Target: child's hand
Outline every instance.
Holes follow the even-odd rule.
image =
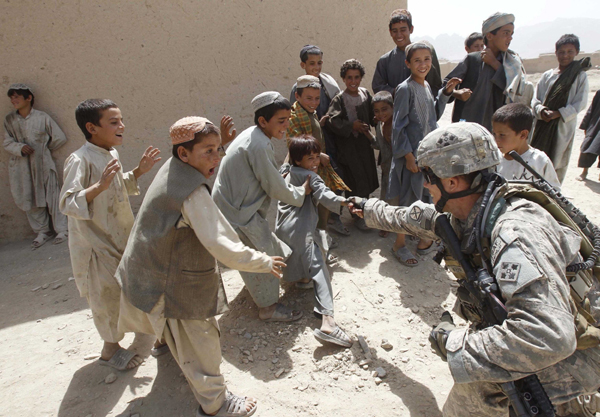
[[[330,158],[327,154],[323,153],[321,153],[320,156],[320,164],[325,167],[331,166],[330,165]]]
[[[353,130],[359,132],[359,133],[368,134],[366,133],[370,131],[370,129],[369,125],[365,123],[360,120],[356,120],[353,124]]]
[[[319,122],[321,127],[323,127],[327,121],[330,117],[327,113],[326,115],[325,115],[321,118]]]
[[[561,117],[561,116],[560,112],[551,110],[549,109],[545,109],[541,111],[541,116],[544,121],[549,122],[554,119]]]
[[[283,278],[282,277],[282,269],[286,267],[287,266],[283,261],[283,257],[279,256],[271,256],[272,262],[272,268],[270,272],[273,275],[279,279]]]
[[[455,77],[454,77],[448,81],[444,90],[444,94],[448,96],[449,95],[455,90],[456,86],[462,82],[462,79]]]
[[[405,155],[407,169],[411,172],[414,173],[418,173],[419,169],[416,163],[415,156],[411,153],[409,153]]]
[[[158,156],[160,154],[160,150],[150,145],[145,151],[139,163],[137,168],[133,171],[136,178],[137,178],[151,170],[155,163],[161,160],[162,158]]]
[[[228,115],[222,117],[220,124],[221,138],[221,145],[224,146],[228,143],[235,139],[237,132],[234,126],[234,123],[232,117]]]
[[[305,195],[311,194],[312,190],[310,183],[311,176],[309,175],[308,174],[306,180],[303,184],[303,185],[305,189]]]
[[[354,214],[361,218],[364,218],[364,215],[363,210],[356,207],[353,202],[348,202],[348,209],[351,214]]]
[[[116,174],[120,169],[120,165],[117,159],[115,158],[108,162],[102,174],[100,179],[97,184],[98,184],[98,188],[101,192],[108,189],[113,179]]]
[[[30,155],[34,153],[34,149],[28,145],[24,145],[21,149],[21,152],[22,156],[26,156]]]
[[[452,93],[453,97],[462,101],[467,101],[470,97],[472,94],[472,90],[465,88],[456,90],[456,88]]]
[[[496,70],[500,67],[500,63],[494,55],[492,51],[489,49],[483,49],[485,50],[481,51],[481,56],[484,63],[490,66]]]

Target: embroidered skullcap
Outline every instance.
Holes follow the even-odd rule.
[[[31,89],[26,84],[20,83],[14,83],[16,84],[11,84],[9,88],[9,92],[11,90],[26,90],[30,92],[31,93],[33,93]]]
[[[202,117],[192,116],[183,118],[174,123],[170,128],[170,136],[172,141],[172,145],[176,145],[193,140],[196,133],[202,131],[207,124],[213,124],[207,119]]]
[[[303,75],[297,79],[297,88],[306,88],[312,85],[316,84],[318,89],[319,87],[320,89],[320,81],[317,77],[309,75]]]
[[[405,56],[408,58],[410,55],[410,51],[415,48],[418,49],[429,49],[430,53],[431,51],[431,44],[427,42],[423,41],[419,41],[410,44],[405,47]]]
[[[407,16],[410,20],[412,20],[412,16],[410,12],[408,10],[404,9],[397,9],[393,11],[392,10],[390,17],[391,18],[398,15],[403,15]]]
[[[322,54],[322,52],[318,46],[314,45],[306,45],[301,49],[300,54],[300,58],[304,63],[308,56],[309,51],[315,52],[313,53],[316,54]]]
[[[273,91],[268,91],[260,94],[253,98],[251,102],[252,108],[254,113],[260,109],[265,107],[275,102],[276,99],[281,98],[283,99],[283,96],[279,92]]]
[[[494,30],[511,23],[514,23],[515,19],[515,15],[511,14],[497,12],[489,17],[483,22],[482,27],[482,31],[483,35],[484,35]]]

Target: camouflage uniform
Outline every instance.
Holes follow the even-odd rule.
[[[579,257],[580,236],[570,229],[560,226],[549,213],[536,203],[517,197],[510,197],[495,223],[490,237],[491,259],[493,270],[508,311],[508,317],[503,324],[477,330],[473,326],[469,328],[458,328],[450,332],[446,344],[449,367],[455,382],[443,410],[445,416],[509,416],[509,402],[498,383],[516,380],[533,373],[537,374],[559,415],[591,415],[600,410],[600,405],[594,397],[600,387],[600,347],[576,350],[577,341],[569,285],[565,275],[566,267]],[[417,202],[409,207],[394,207],[376,199],[369,199],[364,206],[364,218],[369,227],[399,233],[410,233],[422,238],[439,239],[433,232],[437,214],[433,205]],[[451,223],[458,236],[465,244],[480,205],[478,201],[465,221],[451,217]],[[593,287],[589,299],[597,303],[598,289]]]

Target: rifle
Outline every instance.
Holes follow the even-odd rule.
[[[437,235],[441,237],[446,247],[455,260],[459,262],[467,278],[460,283],[467,289],[471,300],[478,309],[482,316],[482,327],[488,327],[502,324],[506,318],[508,314],[495,279],[485,268],[480,268],[476,271],[471,262],[461,250],[461,244],[450,224],[447,216],[443,214],[437,217],[435,229]],[[519,380],[501,383],[501,387],[509,399],[512,407],[518,417],[529,417],[533,416],[548,417],[555,416],[554,408],[537,376],[533,374]]]

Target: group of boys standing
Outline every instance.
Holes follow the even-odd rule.
[[[220,372],[221,353],[217,317],[229,309],[216,260],[240,271],[245,284],[259,310],[259,318],[266,322],[299,320],[303,314],[279,303],[279,279],[295,282],[298,288],[314,288],[316,314],[322,326],[313,333],[318,340],[349,348],[353,340],[335,323],[331,282],[326,264],[336,260],[329,250],[336,245],[326,229],[345,235],[350,233],[340,219],[340,207],[354,204],[340,194],[366,198],[379,187],[373,148],[379,149],[382,168],[382,199],[404,207],[431,197],[423,187],[424,177],[415,160],[420,143],[434,130],[447,102],[457,99],[452,120],[474,122],[494,132],[502,153],[515,150],[523,156],[532,149],[527,144],[534,116],[523,103],[531,106],[539,120],[554,124],[554,143],[547,148],[559,156],[557,186],[562,180],[575,129],[565,127],[587,103],[586,63],[571,65],[580,45],[574,36],[556,44],[560,67],[545,74],[534,95],[525,80],[520,58],[508,49],[514,30],[514,15],[498,13],[484,21],[481,36],[470,36],[468,47],[487,49],[470,53],[443,81],[434,48],[426,43],[411,43],[412,18],[408,10],[395,10],[390,17],[389,31],[397,47],[379,59],[372,84],[375,96],[360,85],[366,69],[355,59],[344,62],[339,73],[346,87],[342,92],[333,77],[321,72],[323,52],[314,45],[306,45],[299,54],[305,74],[294,85],[290,101],[272,90],[252,99],[255,125],[236,135],[231,117],[224,116],[219,127],[203,117],[184,117],[171,126],[172,156],[158,171],[134,220],[128,196],[140,193],[137,180],[160,160],[160,151],[150,145],[134,170],[124,173],[115,146],[122,145],[124,126],[120,109],[110,100],[87,99],[76,108],[76,120],[87,142],[66,160],[61,192],[50,152],[67,141],[60,129],[46,114],[32,109],[33,95],[27,85],[12,85],[9,94],[17,111],[7,116],[5,148],[15,157],[10,171],[12,192],[38,235],[32,246],[36,249],[53,236],[50,215],[58,244],[68,238],[64,215],[69,218],[69,244],[74,276],[81,295],[87,298],[97,328],[104,342],[100,363],[123,371],[140,365],[141,357],[119,346],[125,331],[135,331],[156,335],[153,356],[171,352],[187,378],[200,405],[196,415],[243,416],[256,412],[257,400],[229,393]],[[404,247],[404,233],[399,233],[392,251],[402,264],[413,267],[419,261]],[[271,139],[283,139],[287,134],[289,154],[280,172]],[[416,250],[422,256],[438,248],[430,234],[422,234]],[[279,201],[275,233],[268,227],[267,212],[272,198]],[[217,171],[223,147],[230,142],[211,191],[209,180]],[[557,83],[570,92],[548,102]],[[361,215],[353,210],[354,224],[360,229],[369,229]],[[447,202],[447,195],[436,201],[440,211]],[[519,179],[514,166],[504,172]]]

